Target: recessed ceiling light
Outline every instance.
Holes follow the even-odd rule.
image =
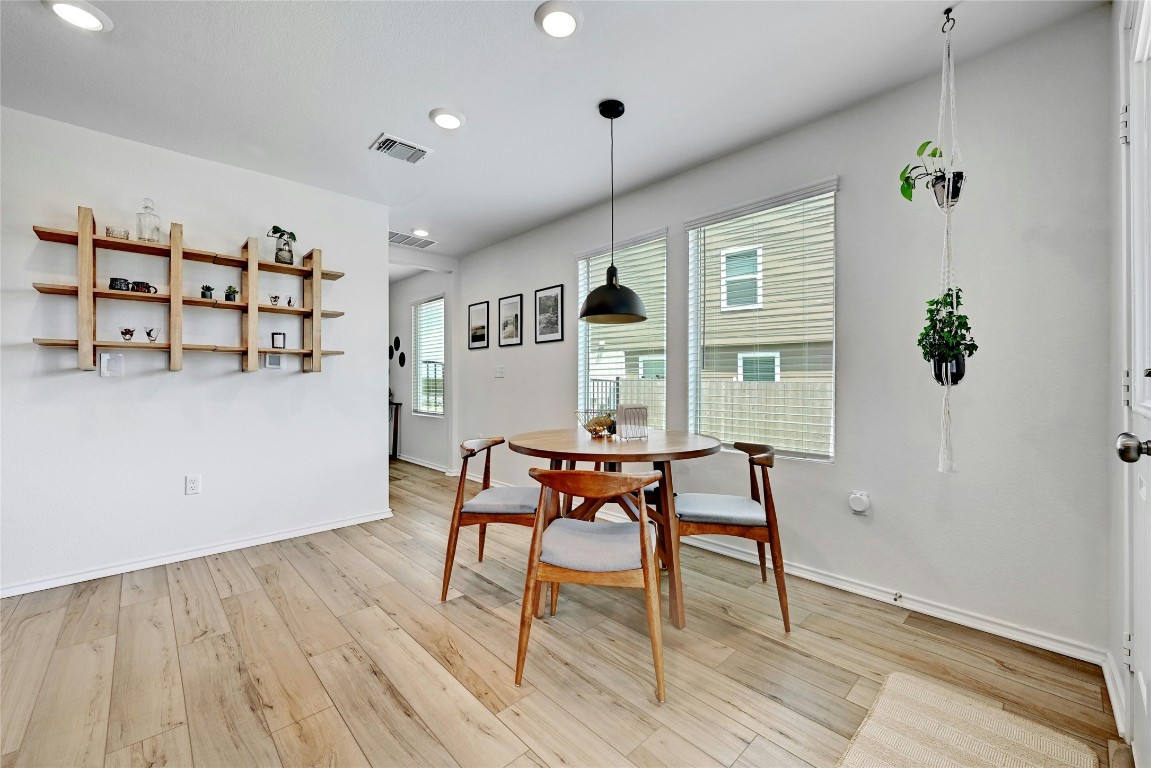
[[[429,235],[428,231],[421,229],[414,229],[410,231],[414,236],[418,237],[425,238]]]
[[[560,0],[549,0],[538,7],[535,13],[535,20],[537,24],[544,32],[553,37],[562,38],[569,36],[575,32],[579,22],[579,14],[571,3]]]
[[[41,0],[61,18],[73,25],[88,31],[109,31],[114,27],[111,19],[104,13],[90,4],[81,0]]]
[[[432,110],[429,114],[430,119],[436,124],[441,127],[448,130],[454,130],[459,128],[466,122],[466,118],[462,114],[443,108],[437,108]]]

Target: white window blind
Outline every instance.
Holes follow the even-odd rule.
[[[835,181],[793,194],[688,224],[691,272],[689,284],[689,413],[691,429],[729,444],[738,440],[772,444],[781,454],[828,459],[834,456],[834,244]]]
[[[412,339],[413,413],[444,414],[444,297],[438,297],[412,305]]]
[[[578,402],[579,409],[616,409],[621,404],[642,404],[648,406],[648,425],[662,430],[666,423],[666,247],[666,233],[662,233],[617,246],[614,256],[620,283],[636,292],[644,303],[648,316],[645,322],[622,324],[596,324],[579,321]],[[604,284],[611,254],[604,252],[580,259],[578,263],[580,303],[590,290]]]

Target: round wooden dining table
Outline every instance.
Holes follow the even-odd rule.
[[[714,438],[687,432],[649,429],[647,438],[625,440],[616,438],[594,438],[582,428],[544,430],[520,434],[507,439],[509,448],[516,453],[549,459],[551,469],[574,468],[577,462],[598,462],[609,466],[627,462],[650,462],[663,476],[657,487],[658,510],[651,510],[650,515],[660,526],[659,553],[669,575],[669,617],[674,627],[683,628],[686,624],[678,548],[669,545],[679,539],[675,534],[678,522],[674,509],[674,489],[671,461],[698,458],[719,452],[722,444]]]

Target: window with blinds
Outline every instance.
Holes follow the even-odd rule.
[[[597,324],[580,321],[578,325],[578,407],[582,410],[605,409],[615,410],[621,404],[642,404],[648,407],[648,426],[661,429],[666,425],[666,232],[617,245],[614,256],[620,283],[636,292],[644,303],[648,316],[645,322],[622,324]],[[578,262],[578,280],[580,301],[593,289],[603,284],[610,261],[610,252],[603,252],[583,258]]]
[[[823,459],[834,457],[834,347],[835,251],[834,222],[836,181],[688,223],[691,273],[689,283],[689,414],[691,430],[716,437],[727,444],[737,441],[768,443],[782,454]]]
[[[413,413],[444,415],[444,363],[445,359],[444,322],[445,301],[442,296],[414,304],[412,310],[412,385]]]

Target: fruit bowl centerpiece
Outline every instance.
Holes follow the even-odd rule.
[[[594,438],[606,437],[610,434],[614,434],[615,428],[615,419],[612,410],[595,409],[593,410],[577,410],[576,414],[580,424]]]

